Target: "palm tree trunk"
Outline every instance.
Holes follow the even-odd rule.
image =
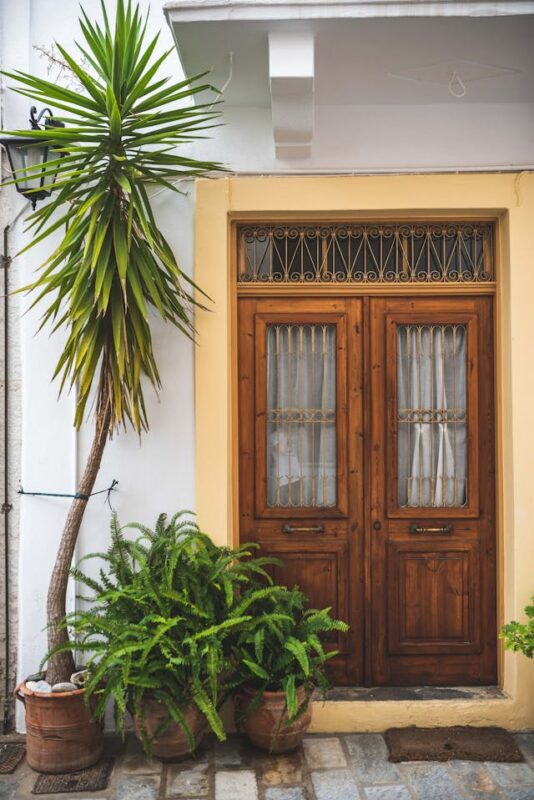
[[[69,573],[76,543],[88,500],[76,497],[71,504],[64,528],[49,586],[47,599],[48,651],[68,641],[68,631],[64,628],[58,630],[58,624],[66,614],[66,597]],[[86,465],[78,487],[78,494],[85,496],[91,495],[100,466],[102,457],[109,433],[110,414],[109,409],[97,414],[95,425],[95,433]],[[69,681],[75,665],[72,653],[68,651],[53,655],[49,660],[47,667],[47,681],[52,684]]]

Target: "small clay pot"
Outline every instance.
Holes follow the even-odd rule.
[[[301,746],[303,738],[311,723],[312,713],[312,700],[304,712],[295,722],[288,724],[285,693],[264,691],[261,703],[255,710],[247,715],[247,708],[256,695],[256,690],[244,687],[236,698],[236,712],[241,721],[240,723],[251,742],[263,750],[273,753],[285,753],[296,749]],[[307,688],[302,686],[297,689],[297,697],[299,706],[305,701]]]
[[[89,767],[97,763],[103,753],[103,737],[101,725],[93,718],[91,711],[84,699],[85,689],[59,693],[34,692],[26,687],[26,681],[22,681],[15,690],[15,697],[25,705],[26,733],[26,758],[31,768],[42,773],[57,774],[75,772]]]
[[[204,716],[197,707],[193,705],[181,710],[195,742],[191,750],[186,733],[180,725],[171,721],[165,729],[157,738],[153,738],[157,730],[168,718],[168,712],[164,704],[152,698],[147,698],[142,701],[143,716],[134,718],[135,731],[139,739],[143,740],[143,731],[147,738],[151,740],[152,754],[162,761],[175,761],[190,754],[200,745],[207,728],[207,723]]]

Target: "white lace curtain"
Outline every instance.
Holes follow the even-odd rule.
[[[270,325],[267,330],[267,503],[273,507],[334,507],[336,500],[336,428],[335,424],[336,380],[335,325],[291,325]]]
[[[398,347],[397,365],[398,397],[398,497],[400,506],[417,507],[461,507],[467,503],[467,429],[466,406],[466,328],[461,325],[403,325],[398,327],[397,339]]]

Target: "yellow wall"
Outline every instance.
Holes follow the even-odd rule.
[[[197,181],[195,280],[214,300],[213,313],[198,313],[199,346],[196,351],[196,482],[199,523],[219,543],[232,543],[237,538],[237,509],[236,486],[237,450],[235,372],[235,285],[231,269],[231,219],[248,215],[294,215],[382,216],[489,215],[499,218],[499,265],[497,307],[497,372],[499,479],[499,623],[518,616],[534,591],[534,427],[532,423],[534,401],[534,174],[476,174],[360,177],[247,177]],[[501,683],[507,695],[506,699],[449,701],[329,702],[315,705],[313,731],[373,731],[394,725],[423,724],[500,724],[515,729],[534,727],[534,663],[520,655],[501,653]]]

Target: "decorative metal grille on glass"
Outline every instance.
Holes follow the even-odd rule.
[[[333,507],[336,502],[336,326],[332,324],[274,324],[267,327],[267,502],[270,507],[296,508]]]
[[[467,505],[467,401],[466,378],[466,329],[464,325],[446,324],[433,325],[416,324],[397,326],[398,446],[398,499],[400,507],[461,507]]]
[[[406,223],[347,225],[298,224],[292,225],[248,225],[239,227],[238,283],[242,284],[373,283],[481,283],[494,281],[493,250],[493,225],[486,223]]]

